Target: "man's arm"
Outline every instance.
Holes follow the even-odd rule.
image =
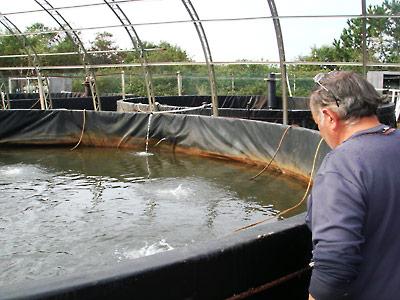
[[[344,178],[341,174],[333,172],[328,172],[321,175],[317,176],[311,196],[312,206],[312,236],[314,248],[313,253],[314,268],[312,274],[310,285],[310,293],[318,300],[333,299],[338,300],[346,297],[350,285],[358,275],[358,268],[362,259],[360,255],[360,247],[364,240],[362,233],[362,229],[365,212],[365,205],[362,193],[357,186],[350,181]]]

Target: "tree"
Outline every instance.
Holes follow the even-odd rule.
[[[19,39],[14,36],[3,36],[1,37],[0,38],[0,54],[4,56],[7,55],[17,55],[22,54],[20,55],[26,54],[26,52],[24,48],[24,46],[20,41]],[[17,66],[22,66],[27,64],[28,60],[25,58],[1,58],[0,62],[0,66],[2,67]],[[6,34],[6,32],[2,31],[1,32],[2,34]]]
[[[102,33],[97,33],[95,39],[91,42],[91,46],[89,51],[114,51],[118,49],[118,47],[113,39],[113,35],[108,32],[100,32]],[[94,64],[112,64],[121,63],[123,58],[120,53],[114,52],[109,52],[105,53],[100,53],[92,54],[91,56]]]
[[[368,51],[368,60],[376,62],[398,62],[400,55],[400,20],[397,18],[375,18],[371,17],[366,19],[366,23],[367,35],[366,44]],[[319,48],[313,47],[311,51],[311,55],[303,57],[306,61],[338,61],[343,62],[362,61],[362,36],[363,20],[359,18],[354,18],[347,21],[347,27],[344,28],[339,38],[333,40],[332,45],[325,45]],[[400,14],[400,0],[384,0],[381,5],[370,5],[367,9],[367,14],[379,16],[383,15],[387,16]]]
[[[150,70],[153,77],[153,82],[155,94],[159,96],[172,95],[177,95],[177,80],[176,75],[177,71],[181,71],[182,73],[186,73],[186,70],[193,70],[192,68],[184,66],[185,67],[173,66],[151,66]],[[177,46],[164,41],[162,41],[158,44],[144,41],[142,43],[145,50],[146,59],[149,63],[164,62],[188,62],[190,60],[186,52]],[[148,95],[146,89],[144,82],[144,76],[142,70],[137,69],[135,73],[130,73],[127,92],[140,96]],[[133,51],[125,54],[124,59],[125,63],[141,63],[141,53],[137,51]],[[184,83],[184,90],[187,91],[187,87]]]

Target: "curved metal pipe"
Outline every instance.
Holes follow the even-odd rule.
[[[147,95],[149,103],[150,111],[152,111],[156,108],[155,103],[155,98],[153,85],[151,73],[148,64],[145,50],[141,40],[135,29],[129,19],[125,13],[118,4],[118,3],[113,0],[109,1],[110,0],[103,0],[116,16],[124,27],[130,38],[134,48],[139,54],[140,59],[140,63],[142,67],[144,73]]]
[[[19,35],[21,31],[14,23],[5,16],[0,13],[0,22],[9,32],[13,34],[20,43],[27,53],[29,58],[32,59],[32,63],[38,79],[39,96],[40,100],[41,108],[43,110],[52,108],[52,103],[50,94],[49,90],[45,91],[45,85],[48,85],[47,79],[45,82],[47,84],[44,84],[43,78],[40,71],[40,60],[35,50],[26,37]]]
[[[285,65],[292,65],[296,66],[300,65],[305,66],[313,66],[330,65],[343,66],[362,67],[362,62],[347,62],[333,61],[329,62],[325,61],[286,61]],[[230,65],[264,65],[279,64],[279,61],[258,61],[232,62],[226,61],[228,62],[213,62],[214,65],[219,65],[223,66]],[[149,63],[149,66],[159,67],[170,66],[206,66],[205,62],[157,62],[155,63]],[[92,65],[92,67],[96,69],[119,68],[124,68],[141,67],[140,63],[122,63],[120,64],[106,64]],[[74,70],[83,69],[83,66],[79,65],[58,65],[56,66],[41,66],[41,70]],[[392,68],[400,68],[400,63],[368,63],[367,67]],[[25,70],[34,70],[34,67],[26,67],[22,66],[20,67],[0,67],[0,71]],[[263,80],[265,78],[259,78],[259,80]],[[66,76],[70,78],[74,76]],[[227,78],[231,80],[231,77]]]
[[[285,55],[283,38],[280,23],[279,16],[275,4],[274,0],[267,0],[269,5],[271,14],[273,18],[273,20],[276,36],[279,53],[280,66],[281,74],[281,84],[282,98],[283,120],[283,124],[286,125],[288,124],[288,100],[286,80],[287,76],[286,63]]]
[[[101,110],[101,103],[97,86],[95,72],[89,67],[87,61],[90,65],[90,59],[83,43],[79,37],[77,33],[62,15],[60,14],[58,10],[51,5],[48,0],[35,0],[36,3],[45,11],[50,15],[61,28],[72,42],[76,45],[86,74],[86,78],[89,78],[90,85],[90,89],[93,102],[94,110],[97,111]]]
[[[5,84],[1,82],[0,87],[1,102],[0,109],[4,110],[9,109],[10,109],[10,102],[8,96],[7,91],[3,91],[3,87],[5,90]]]
[[[366,4],[366,0],[361,0],[362,4],[362,18],[363,16],[362,23],[362,53],[363,55],[362,60],[363,68],[362,66],[363,71],[363,75],[366,79],[367,70],[366,69],[368,57],[367,46],[366,40],[367,38],[367,18],[366,20],[367,13]]]
[[[207,67],[208,69],[208,73],[210,88],[211,95],[213,116],[218,116],[218,100],[216,86],[215,74],[213,62],[211,53],[206,34],[203,27],[199,17],[195,9],[190,0],[182,0],[182,4],[183,3],[191,18],[195,27],[199,37],[205,58]]]
[[[283,19],[300,19],[339,18],[347,18],[362,19],[363,17],[359,15],[295,15],[297,16],[292,15],[288,16],[282,15],[278,18]],[[229,18],[217,18],[203,19],[199,20],[203,23],[214,22],[240,21],[263,20],[273,19],[273,16],[260,16],[258,17]],[[133,26],[166,25],[167,24],[180,24],[193,23],[193,20],[173,20],[169,21],[148,22],[136,23],[132,23]],[[95,26],[83,27],[75,28],[74,30],[79,32],[84,31],[88,31],[108,29],[125,27],[125,25],[111,25]],[[58,33],[65,32],[62,30],[43,30],[45,31],[31,32],[26,32],[20,34],[22,35],[37,35]],[[400,15],[368,15],[367,17],[371,19],[383,19],[387,18],[400,19]],[[5,36],[11,36],[6,34],[0,34],[0,37]],[[10,15],[10,13],[6,13],[8,14],[3,15]]]

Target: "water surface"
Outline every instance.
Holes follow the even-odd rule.
[[[280,175],[265,173],[254,181],[248,180],[261,168],[230,162],[170,153],[153,153],[149,154],[127,150],[88,148],[80,148],[73,151],[61,148],[18,148],[8,149],[0,148],[0,286],[8,284],[79,272],[85,272],[155,253],[181,247],[195,242],[206,241],[224,236],[243,226],[270,216],[274,210],[282,210],[296,204],[304,193],[305,185]]]

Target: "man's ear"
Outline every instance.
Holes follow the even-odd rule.
[[[334,130],[338,128],[340,120],[340,119],[337,113],[334,111],[328,108],[324,108],[323,110],[322,108],[322,114],[324,115],[324,119],[325,119],[329,127]]]

